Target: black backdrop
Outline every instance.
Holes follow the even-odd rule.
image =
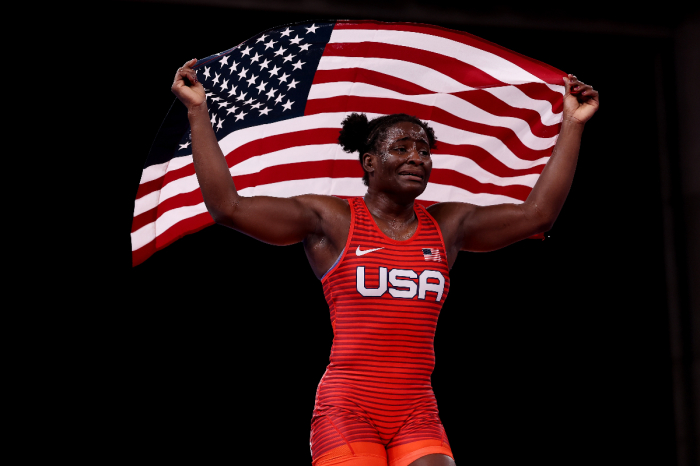
[[[435,346],[437,362],[432,381],[443,421],[458,464],[508,464],[531,457],[541,464],[592,462],[599,464],[673,464],[674,446],[667,308],[662,243],[654,59],[668,60],[672,44],[661,39],[441,24],[466,31],[572,73],[601,91],[601,110],[586,127],[576,177],[564,209],[545,241],[528,240],[489,254],[462,253],[451,273],[452,287],[438,324]],[[105,455],[174,460],[183,457],[232,460],[240,454],[258,453],[266,464],[309,464],[309,425],[316,387],[328,362],[332,332],[321,286],[309,268],[301,245],[275,248],[218,225],[179,240],[132,269],[129,237],[134,197],[149,147],[173,99],[169,89],[175,69],[191,57],[200,58],[224,50],[265,29],[290,22],[316,18],[311,15],[144,3],[113,3],[105,17],[111,19],[89,34],[97,49],[90,58],[102,63],[109,78],[103,91],[110,110],[95,129],[102,148],[93,158],[103,172],[100,201],[107,215],[94,222],[101,231],[89,264],[112,277],[99,288],[103,301],[113,305],[95,318],[94,333],[102,379],[97,388],[96,416],[105,428]]]

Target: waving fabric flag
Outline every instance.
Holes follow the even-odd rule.
[[[417,200],[425,205],[451,200],[482,205],[524,202],[550,156],[561,126],[564,72],[466,33],[424,24],[369,21],[339,21],[322,23],[299,23],[268,30],[228,50],[199,61],[194,68],[206,91],[211,121],[239,193],[244,196],[265,195],[285,197],[311,193],[343,197],[362,196],[366,191],[357,154],[344,153],[336,141],[342,120],[351,112],[365,112],[369,118],[394,113],[412,114],[432,125],[439,141],[432,154],[434,168],[427,189]],[[189,127],[185,107],[177,100],[164,121],[145,165],[135,203],[131,239],[134,266],[177,239],[214,223],[204,204],[194,171]]]

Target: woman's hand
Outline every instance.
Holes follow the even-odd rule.
[[[195,71],[191,68],[197,62],[196,58],[184,63],[183,67],[179,68],[176,73],[171,89],[177,97],[188,109],[188,111],[200,106],[206,102],[205,90],[202,85],[198,81]]]
[[[564,121],[569,120],[579,123],[584,124],[588,121],[599,108],[599,93],[590,86],[580,81],[573,75],[569,74],[568,76],[563,78],[565,85],[564,108]]]

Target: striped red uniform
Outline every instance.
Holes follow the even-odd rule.
[[[435,363],[433,341],[439,313],[449,290],[449,272],[443,239],[437,223],[421,205],[414,205],[419,225],[410,240],[399,241],[389,238],[377,227],[362,198],[350,198],[351,224],[345,249],[336,263],[321,280],[329,307],[334,336],[329,364],[317,390],[311,433],[311,448],[314,465],[326,464],[335,458],[358,455],[362,445],[381,454],[385,448],[391,464],[396,464],[396,451],[404,457],[411,443],[421,448],[420,456],[431,453],[451,454],[430,382]]]

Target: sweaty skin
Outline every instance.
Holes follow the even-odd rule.
[[[207,208],[215,221],[270,244],[283,245],[303,242],[309,262],[316,276],[320,278],[328,271],[343,250],[349,233],[351,215],[348,201],[330,196],[306,195],[289,198],[276,198],[263,196],[243,197],[238,194],[225,159],[217,141],[209,119],[204,89],[192,69],[197,60],[191,60],[178,69],[171,89],[187,108],[191,130],[194,168]],[[459,251],[492,251],[550,229],[559,214],[571,186],[578,156],[581,137],[585,124],[599,108],[599,93],[569,74],[563,80],[565,87],[563,118],[560,134],[551,156],[525,203],[479,206],[465,203],[449,202],[432,205],[428,210],[438,223],[444,239],[449,268],[454,264]],[[387,129],[374,149],[362,156],[363,169],[368,172],[369,186],[364,200],[377,226],[389,237],[398,240],[409,239],[416,230],[417,220],[414,209],[414,201],[426,188],[433,167],[427,138],[421,126],[404,121]],[[431,454],[418,459],[408,466],[448,466],[456,463],[445,455]]]

